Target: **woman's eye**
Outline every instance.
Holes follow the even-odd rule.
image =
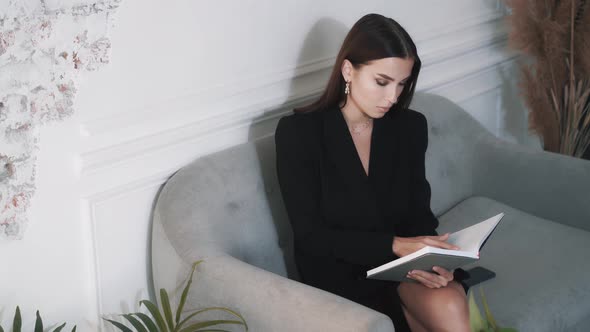
[[[399,85],[401,86],[405,86],[407,82],[400,82]]]
[[[387,82],[385,81],[376,80],[377,84],[381,86],[383,86],[387,85]]]

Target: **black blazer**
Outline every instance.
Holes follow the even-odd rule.
[[[280,119],[275,134],[278,178],[285,206],[294,232],[295,260],[303,282],[328,291],[353,299],[352,292],[361,292],[371,281],[365,278],[367,270],[397,258],[392,251],[393,236],[436,235],[437,220],[430,208],[430,187],[425,177],[425,155],[428,138],[426,118],[420,113],[410,110],[388,112],[382,119],[374,119],[370,150],[369,175],[366,175],[341,110],[336,106],[323,111],[289,115]]]

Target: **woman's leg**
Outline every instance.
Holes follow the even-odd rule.
[[[466,296],[462,286],[457,281],[452,281],[447,287],[436,289],[432,289],[418,283],[401,283],[398,288],[398,292],[403,304],[404,313],[410,327],[414,332],[421,331],[439,331],[470,332],[468,306]]]
[[[402,303],[402,307],[404,315],[412,332],[429,332],[421,323],[418,319],[417,319],[407,310],[403,304]]]

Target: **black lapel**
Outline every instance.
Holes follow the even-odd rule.
[[[369,190],[367,178],[364,173],[364,169],[357,153],[341,110],[336,106],[325,111],[324,118],[324,134],[326,153],[335,168],[340,171],[340,175],[345,179],[347,184],[358,190],[362,190],[363,193]]]
[[[395,128],[397,123],[389,115],[382,118],[374,120],[373,135],[371,145],[371,152],[369,168],[369,180],[373,188],[377,189],[377,193],[382,193],[381,189],[390,188],[392,176],[395,172],[395,168],[399,165],[394,160],[398,153],[399,138],[396,136],[400,134],[399,128]]]
[[[391,210],[396,203],[391,201],[394,182],[394,175],[399,167],[400,157],[399,145],[401,132],[400,121],[393,113],[374,121],[371,145],[371,152],[369,166],[369,176],[367,177],[355,147],[343,115],[337,106],[324,111],[324,135],[325,153],[328,159],[346,181],[359,195],[366,203],[368,216],[373,215],[383,223],[389,222],[383,218],[383,212]]]
[[[371,147],[369,165],[369,176],[367,177],[357,152],[343,115],[341,111],[337,106],[324,111],[324,135],[326,151],[334,165],[351,186],[361,189],[369,195],[372,200],[374,186],[385,185],[390,182],[393,164],[393,145],[396,141],[393,136],[389,119],[385,117],[383,118],[374,120],[371,142]]]

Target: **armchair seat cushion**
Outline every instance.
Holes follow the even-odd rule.
[[[461,202],[440,217],[441,225],[437,231],[441,234],[461,229],[474,223],[486,216],[491,216],[504,211],[505,216],[481,251],[480,260],[471,266],[481,265],[497,273],[497,277],[481,284],[496,320],[505,326],[515,328],[519,331],[573,331],[575,323],[586,330],[590,324],[590,318],[587,311],[590,306],[590,272],[587,265],[590,260],[590,232],[537,217],[488,198],[482,197],[471,197]],[[478,284],[475,289],[479,295]]]

